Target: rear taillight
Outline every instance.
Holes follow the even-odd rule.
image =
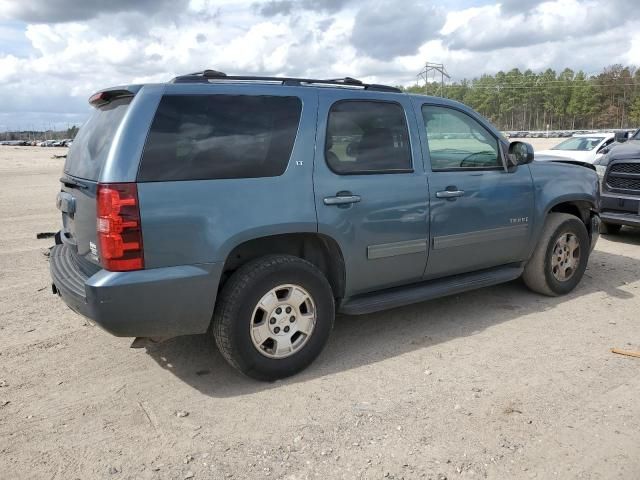
[[[144,263],[142,236],[137,188],[135,183],[115,183],[113,184],[99,184],[97,194],[97,231],[100,257],[103,268],[110,271],[126,271],[144,269]]]

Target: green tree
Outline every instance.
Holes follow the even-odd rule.
[[[506,72],[500,71],[493,75],[485,74],[473,79],[446,84],[443,93],[439,82],[430,82],[426,85],[414,85],[405,89],[409,92],[444,96],[467,104],[495,123],[498,127],[507,130],[545,130],[548,124],[550,129],[572,129],[637,127],[640,123],[640,71],[633,66],[610,65],[594,76],[588,76],[582,71],[575,72],[569,68],[564,68],[558,75],[552,68],[539,73],[528,70],[523,72],[516,68]]]
[[[640,125],[640,95],[636,95],[635,98],[630,107],[629,116],[629,120],[636,125]]]

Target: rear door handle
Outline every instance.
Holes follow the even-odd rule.
[[[343,194],[342,195],[340,191],[336,196],[329,197],[325,197],[323,201],[325,205],[346,205],[361,202],[361,197],[357,195],[347,194]]]
[[[465,192],[462,190],[443,190],[445,191],[440,191],[436,192],[436,197],[439,198],[453,198],[460,197],[464,196]]]

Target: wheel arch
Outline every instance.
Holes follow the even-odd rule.
[[[542,222],[537,222],[537,227],[533,234],[528,257],[532,255],[535,248],[540,239],[544,226],[550,213],[565,213],[576,217],[581,220],[587,230],[591,244],[592,250],[599,236],[599,223],[598,208],[593,199],[587,198],[569,198],[565,197],[559,199],[547,206],[542,217]]]
[[[575,200],[568,200],[559,202],[550,207],[547,212],[547,215],[552,212],[567,213],[578,217],[584,224],[587,230],[591,244],[591,249],[594,248],[599,236],[599,208],[592,200],[577,199]]]
[[[590,201],[582,199],[577,199],[575,200],[561,200],[548,207],[545,217],[550,213],[556,212],[557,213],[565,213],[573,215],[581,219],[582,221],[589,230],[590,226],[590,220],[592,213],[596,210],[596,206]]]
[[[231,249],[225,259],[220,286],[221,288],[229,276],[242,265],[253,259],[272,254],[286,254],[305,259],[320,269],[326,277],[330,284],[335,298],[340,299],[344,296],[345,286],[345,264],[343,254],[337,241],[329,236],[315,232],[296,232],[289,233],[259,236],[242,241]]]
[[[527,258],[530,258],[533,253],[535,248],[538,243],[549,214],[554,213],[566,213],[574,216],[581,220],[586,228],[593,247],[599,235],[598,228],[598,208],[593,198],[584,197],[565,197],[557,198],[538,211],[531,238]]]

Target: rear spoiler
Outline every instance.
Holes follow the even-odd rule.
[[[130,97],[134,96],[140,89],[143,85],[130,85],[128,86],[122,86],[114,87],[99,91],[90,96],[89,100],[89,104],[94,107],[97,108],[106,104],[117,98]]]

